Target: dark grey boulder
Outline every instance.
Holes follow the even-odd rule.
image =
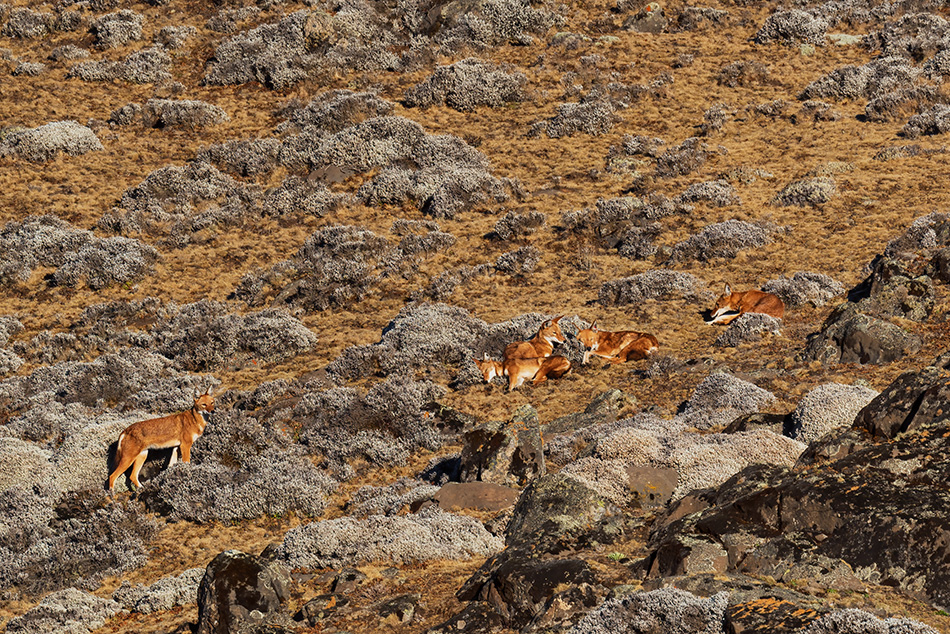
[[[277,562],[267,560],[235,550],[228,550],[217,555],[209,564],[199,587],[198,596],[198,622],[195,634],[237,634],[251,631],[267,622],[287,620],[285,605],[290,596],[291,579],[289,568]]]
[[[838,363],[883,364],[892,362],[919,351],[922,345],[921,339],[915,335],[894,324],[870,315],[859,312],[858,308],[853,303],[845,303],[835,309],[826,321],[820,332],[810,336],[804,354],[804,359],[820,361],[824,364]]]

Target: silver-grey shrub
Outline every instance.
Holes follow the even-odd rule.
[[[677,296],[696,302],[704,294],[705,285],[696,277],[688,273],[657,269],[629,277],[606,282],[600,288],[598,298],[599,303],[604,306],[625,305],[631,304],[638,305],[649,299]]]
[[[47,12],[36,12],[24,7],[12,8],[1,32],[3,36],[24,39],[29,39],[43,37],[53,30],[55,22],[55,15]]]
[[[243,315],[229,311],[228,304],[207,300],[202,300],[184,306],[172,317],[156,325],[152,332],[155,350],[172,360],[177,368],[201,371],[222,367],[240,357],[272,362],[285,360],[313,348],[317,341],[317,336],[297,319],[282,308],[273,308]]]
[[[529,245],[515,250],[504,253],[497,258],[494,264],[496,270],[509,275],[519,277],[525,277],[531,274],[537,268],[542,256],[541,250],[531,245]]]
[[[856,99],[862,97],[869,99],[911,87],[921,76],[921,70],[904,57],[891,56],[877,58],[861,66],[847,65],[839,67],[809,84],[800,94],[799,99]]]
[[[176,576],[164,577],[147,586],[141,585],[131,586],[127,580],[123,580],[122,585],[113,592],[111,596],[112,600],[131,612],[143,614],[149,614],[153,612],[170,610],[176,607],[193,604],[197,602],[198,589],[205,572],[205,567],[189,569]]]
[[[917,138],[923,135],[930,135],[943,134],[950,131],[950,106],[943,104],[937,104],[928,110],[912,116],[901,130],[901,135],[907,138]]]
[[[566,103],[558,106],[556,114],[550,119],[533,124],[529,132],[529,136],[537,136],[544,134],[551,138],[559,138],[572,136],[579,132],[594,136],[606,135],[621,118],[615,114],[613,105],[608,101],[602,101],[598,100],[584,103]]]
[[[716,372],[705,378],[697,387],[685,404],[681,416],[685,423],[700,430],[704,430],[721,425],[726,425],[741,415],[758,412],[777,401],[774,395],[752,383],[723,372]]]
[[[359,488],[351,497],[346,506],[349,515],[355,517],[365,517],[371,515],[397,515],[405,508],[410,506],[414,503],[430,499],[441,487],[410,478],[401,478],[392,484],[377,487],[366,485]]]
[[[227,522],[251,519],[267,516],[281,516],[292,513],[307,517],[317,517],[324,511],[327,497],[336,486],[336,482],[313,464],[311,460],[298,449],[273,446],[265,449],[259,454],[249,456],[235,468],[211,461],[180,463],[164,471],[146,485],[140,495],[148,508],[172,520],[184,520],[196,522]]]
[[[197,35],[197,30],[195,26],[188,25],[174,26],[167,26],[162,28],[155,37],[155,42],[168,49],[178,49],[183,47],[187,40]]]
[[[334,306],[347,306],[362,299],[383,276],[379,262],[393,246],[387,240],[364,228],[346,225],[333,225],[317,231],[310,236],[292,258],[278,263],[269,270],[245,275],[236,291],[236,297],[252,305],[259,305],[269,300],[279,305],[291,305],[310,310],[325,310]]]
[[[709,146],[696,137],[692,137],[685,140],[679,145],[670,148],[656,156],[656,174],[661,177],[674,177],[688,174],[697,170],[704,165],[711,153]]]
[[[0,156],[12,154],[33,162],[47,162],[61,152],[74,156],[78,156],[93,151],[100,151],[104,149],[98,138],[92,130],[74,121],[69,120],[48,123],[38,127],[11,133],[0,143]]]
[[[0,349],[0,376],[1,376],[15,372],[23,365],[24,360],[14,353],[8,350]]]
[[[36,77],[47,71],[47,67],[44,63],[20,61],[12,72],[12,75],[17,76],[23,76]]]
[[[285,17],[278,22],[262,25],[224,40],[217,48],[203,80],[205,84],[214,85],[242,84],[252,81],[257,81],[274,89],[280,90],[305,78],[309,70],[317,68],[322,58],[319,53],[308,50],[304,28],[311,12],[299,11]]]
[[[908,12],[894,20],[885,21],[881,29],[868,33],[863,39],[862,44],[867,50],[879,51],[882,56],[897,55],[916,60],[924,59],[936,52],[950,48],[950,23],[935,12],[923,11],[915,13]]]
[[[522,101],[524,97],[524,87],[527,81],[525,75],[477,58],[468,58],[450,65],[437,67],[434,73],[422,82],[406,91],[404,98],[408,107],[426,107],[443,104],[463,112],[474,110],[477,106],[500,107],[507,103]]]
[[[553,27],[563,23],[562,17],[543,6],[536,7],[524,0],[484,0],[456,18],[454,22],[443,26],[433,39],[448,52],[468,47],[482,49],[510,43],[529,44],[534,41],[533,34],[541,34]]]
[[[692,184],[681,194],[676,198],[677,202],[685,203],[700,202],[706,202],[716,207],[721,207],[741,204],[740,198],[736,195],[734,187],[725,180],[715,180]]]
[[[126,284],[144,277],[153,272],[155,263],[160,259],[156,249],[136,239],[121,237],[109,238],[94,238],[76,251],[67,252],[62,266],[53,274],[53,280],[58,284],[64,286],[76,286],[84,279],[89,289],[98,290],[114,284]]]
[[[171,58],[163,46],[154,46],[149,48],[131,53],[122,61],[122,78],[135,84],[158,83],[171,80]]]
[[[337,388],[306,394],[293,411],[293,419],[300,425],[300,441],[311,453],[324,455],[329,459],[340,462],[347,458],[362,458],[380,466],[403,462],[408,456],[407,451],[422,447],[433,451],[441,447],[443,439],[433,425],[437,422],[427,409],[445,395],[445,388],[426,380],[416,381],[403,375],[393,375],[374,385],[364,393],[354,389]]]
[[[670,258],[674,261],[696,260],[705,261],[715,258],[734,258],[742,250],[766,245],[773,242],[773,234],[779,229],[765,224],[752,223],[733,219],[705,226],[701,232],[673,245]]]
[[[376,514],[365,519],[344,518],[317,521],[287,531],[283,543],[275,550],[275,557],[292,568],[315,569],[378,561],[398,565],[440,559],[458,560],[492,555],[504,548],[503,540],[490,534],[481,523],[473,518],[451,514],[432,506],[414,515],[391,517]]]
[[[21,221],[11,221],[0,230],[0,283],[11,284],[28,280],[33,270],[39,266],[58,267],[64,264],[68,254],[77,252],[93,238],[89,232],[75,228],[67,222],[55,216],[30,216]]]
[[[850,426],[861,409],[877,396],[879,392],[861,385],[847,385],[836,383],[827,383],[815,387],[804,396],[791,415],[792,427],[790,437],[807,444],[813,442],[828,432],[838,428]]]
[[[803,43],[818,45],[824,44],[826,32],[829,26],[828,21],[807,11],[796,9],[781,10],[771,14],[753,38],[756,43],[762,44],[774,42],[786,45],[793,45]]]
[[[319,95],[306,104],[299,107],[286,107],[279,113],[288,119],[277,127],[278,132],[300,131],[311,126],[326,134],[332,134],[371,118],[390,115],[394,107],[392,103],[380,98],[374,92],[356,92],[348,90],[331,90]]]
[[[147,544],[156,537],[159,526],[139,505],[115,504],[100,506],[94,504],[82,506],[34,534],[26,548],[15,551],[0,546],[0,588],[15,586],[23,592],[32,595],[61,589],[70,586],[92,589],[98,586],[102,579],[139,567],[147,561]]]
[[[513,211],[509,211],[499,220],[495,224],[493,228],[493,237],[503,241],[526,237],[545,225],[546,221],[546,216],[543,212],[537,211],[531,211],[523,213],[517,213]]]
[[[708,598],[702,598],[685,591],[670,587],[648,592],[641,592],[609,600],[591,612],[570,630],[568,634],[638,634],[642,632],[662,632],[666,634],[723,634],[723,622],[729,598],[728,592],[721,592]]]
[[[937,630],[926,624],[909,619],[899,618],[891,618],[881,619],[866,611],[852,608],[831,611],[813,621],[803,630],[803,634],[938,634]]]
[[[182,127],[193,129],[219,124],[231,120],[226,112],[218,106],[197,100],[153,99],[148,100],[143,107],[143,123],[146,127],[159,128]]]
[[[766,314],[758,313],[745,313],[730,323],[726,328],[714,341],[714,345],[718,347],[734,347],[747,342],[755,342],[761,340],[764,334],[776,334],[780,332],[781,326],[781,320]]]
[[[777,206],[811,206],[824,204],[832,199],[837,193],[837,188],[833,178],[825,176],[819,176],[813,178],[801,179],[788,184],[773,197],[770,203]]]
[[[277,167],[279,154],[282,145],[279,140],[271,138],[253,139],[233,140],[203,148],[196,155],[197,160],[217,165],[221,169],[237,176],[253,176],[269,173]]]
[[[38,634],[42,632],[56,632],[60,634],[88,634],[103,627],[108,619],[119,613],[123,608],[113,600],[104,599],[75,588],[67,588],[48,595],[38,604],[22,615],[12,618],[7,625],[6,631],[12,634]]]
[[[787,309],[807,305],[818,307],[823,306],[833,298],[844,294],[846,290],[844,286],[829,276],[821,273],[798,271],[790,278],[784,276],[768,281],[762,286],[762,290],[777,295],[783,302]]]
[[[184,246],[192,233],[210,224],[215,224],[214,209],[231,209],[236,217],[241,217],[251,205],[249,192],[241,184],[204,161],[196,161],[183,166],[170,165],[154,170],[141,183],[124,191],[118,206],[103,214],[97,224],[100,229],[123,234],[144,232],[151,234],[168,235],[172,246]],[[222,218],[219,224],[231,223],[234,218]],[[207,222],[200,222],[203,213]]]
[[[142,39],[144,16],[129,10],[122,10],[115,13],[105,15],[92,22],[92,31],[96,39],[96,45],[102,48],[112,48],[120,46],[132,41]]]
[[[261,209],[264,214],[271,216],[282,216],[303,214],[321,217],[345,204],[351,198],[348,194],[334,193],[322,182],[301,177],[292,174],[280,184],[265,191],[261,203]]]
[[[22,323],[15,317],[10,315],[0,315],[0,347],[6,346],[11,337],[23,331],[24,327]]]
[[[901,257],[903,253],[920,254],[945,246],[950,238],[950,214],[938,212],[933,212],[915,219],[902,234],[890,240],[883,251],[883,255],[888,258]]]

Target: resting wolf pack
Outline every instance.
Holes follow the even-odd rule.
[[[139,473],[151,449],[177,448],[183,462],[189,462],[191,445],[204,431],[207,424],[206,414],[215,411],[210,387],[204,394],[195,391],[193,407],[187,411],[131,424],[120,434],[116,448],[115,467],[108,477],[108,488],[112,492],[117,478],[131,467],[130,482],[135,489],[140,488]],[[534,337],[525,341],[514,341],[505,346],[501,360],[493,360],[486,354],[483,359],[473,359],[487,383],[497,377],[507,378],[509,392],[530,381],[534,386],[550,379],[560,379],[572,369],[572,363],[565,355],[554,355],[555,346],[565,343],[566,339],[559,324],[564,315],[543,321]],[[659,350],[659,342],[653,334],[630,330],[608,331],[600,329],[596,319],[588,327],[580,330],[575,337],[584,349],[581,363],[587,365],[592,356],[598,356],[613,364],[646,359]],[[734,292],[727,283],[710,314],[709,324],[728,324],[746,313],[762,313],[781,319],[784,314],[784,304],[776,295],[758,290]]]
[[[560,378],[570,371],[572,364],[566,356],[553,354],[555,345],[567,341],[558,323],[564,315],[543,322],[535,336],[529,340],[509,343],[505,348],[501,361],[489,359],[487,353],[483,359],[473,359],[487,383],[497,376],[507,377],[509,392],[530,379],[534,386],[547,380]],[[585,348],[582,364],[586,364],[592,354],[608,359],[610,363],[622,363],[628,360],[645,359],[659,348],[656,337],[650,334],[631,331],[608,332],[599,330],[595,321],[590,327],[579,332],[577,338]]]
[[[563,376],[571,370],[571,362],[566,356],[553,354],[556,345],[565,343],[565,337],[559,325],[563,315],[544,321],[534,337],[526,341],[515,341],[506,345],[501,360],[490,359],[486,352],[484,358],[473,360],[488,384],[498,376],[508,378],[508,391],[514,390],[529,380],[534,385]],[[648,358],[660,348],[656,337],[649,333],[630,330],[607,331],[599,328],[595,319],[589,327],[580,330],[575,337],[584,349],[582,363],[586,365],[592,356],[603,357],[609,364],[619,364]],[[708,324],[730,324],[745,313],[761,313],[780,319],[784,316],[784,303],[774,294],[758,290],[735,292],[726,283],[723,294],[717,299],[715,307],[709,311],[710,317]]]

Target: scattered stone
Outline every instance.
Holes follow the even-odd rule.
[[[449,511],[457,511],[463,509],[497,512],[513,506],[519,497],[519,493],[516,489],[488,482],[467,482],[457,483],[451,482],[444,485],[433,497],[440,507]]]

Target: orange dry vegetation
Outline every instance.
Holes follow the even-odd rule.
[[[733,183],[742,203],[717,209],[698,202],[692,215],[664,219],[663,244],[668,246],[724,219],[763,220],[790,229],[769,245],[740,253],[735,259],[679,263],[672,268],[695,275],[717,294],[724,281],[741,290],[801,271],[823,272],[850,288],[866,276],[864,266],[915,218],[949,206],[950,161],[938,153],[883,162],[871,159],[881,148],[907,143],[897,135],[903,121],[864,122],[864,101],[836,102],[837,120],[798,123],[756,115],[750,107],[781,98],[792,103],[807,84],[843,64],[866,64],[873,53],[858,46],[820,46],[806,56],[798,47],[753,44],[751,38],[771,11],[765,6],[710,2],[731,14],[727,26],[655,35],[624,31],[611,2],[569,2],[563,30],[589,36],[574,48],[549,43],[553,32],[527,46],[502,46],[478,56],[513,65],[527,76],[528,101],[466,113],[438,105],[422,111],[398,105],[405,91],[432,72],[362,74],[351,72],[302,82],[283,92],[256,85],[201,86],[205,65],[223,36],[206,28],[218,4],[175,0],[161,6],[131,1],[119,5],[145,15],[145,43],[164,26],[190,24],[199,30],[185,48],[174,51],[173,77],[182,87],[66,79],[67,65],[54,63],[38,77],[11,76],[13,62],[0,61],[0,129],[72,119],[91,126],[106,150],[37,164],[0,158],[0,224],[50,213],[86,230],[154,169],[187,163],[202,147],[230,140],[272,136],[281,119],[274,112],[290,99],[307,100],[331,88],[370,89],[396,104],[393,114],[419,122],[428,133],[457,135],[489,157],[494,175],[518,179],[528,196],[439,221],[440,227],[458,238],[454,247],[427,260],[413,279],[391,279],[358,305],[301,316],[320,339],[315,351],[278,364],[249,364],[214,372],[225,388],[252,389],[263,381],[297,377],[325,366],[349,346],[375,342],[410,294],[445,269],[490,262],[513,246],[484,239],[505,211],[542,211],[548,225],[523,241],[542,250],[539,270],[524,279],[484,275],[458,288],[448,301],[492,323],[530,312],[578,315],[608,329],[652,332],[660,342],[660,353],[688,363],[689,369],[659,378],[644,378],[645,361],[609,366],[599,359],[559,380],[509,393],[494,385],[447,393],[444,403],[486,420],[505,418],[520,404],[535,405],[543,423],[582,408],[596,394],[614,387],[670,414],[712,370],[729,370],[776,394],[775,412],[789,412],[806,392],[821,383],[865,381],[880,391],[900,372],[924,365],[946,347],[946,324],[938,319],[913,327],[926,341],[919,356],[888,366],[822,366],[797,360],[807,335],[818,330],[831,307],[787,310],[782,333],[763,342],[725,350],[711,345],[721,330],[702,323],[702,307],[679,299],[646,302],[643,306],[605,307],[595,303],[601,283],[656,268],[657,261],[633,261],[591,243],[562,237],[555,229],[563,212],[593,206],[598,199],[624,195],[633,177],[606,171],[607,153],[627,135],[659,136],[671,146],[697,134],[705,111],[720,102],[730,115],[724,127],[703,140],[719,149],[697,173],[650,182],[650,190],[673,197],[690,185],[743,169],[759,169],[772,175]],[[63,332],[90,304],[154,296],[184,304],[204,298],[225,302],[244,274],[290,257],[314,230],[330,224],[355,224],[387,236],[394,218],[423,218],[415,206],[375,209],[356,205],[342,208],[322,218],[256,219],[239,228],[205,231],[198,243],[180,250],[163,249],[155,272],[133,285],[99,290],[50,286],[39,269],[25,283],[0,288],[0,315],[16,315],[27,329],[15,338],[25,341],[42,331]],[[205,563],[225,547],[258,552],[300,520],[292,519],[251,521],[236,526],[176,524],[164,528],[147,565],[124,578],[140,584]],[[589,85],[613,74],[621,83],[646,84],[665,71],[675,78],[657,97],[646,96],[618,113],[622,121],[604,136],[527,137],[531,123],[553,116],[571,84]],[[401,570],[398,583],[365,566],[370,582],[351,599],[359,606],[395,593],[420,592],[425,598],[420,622],[393,631],[421,631],[460,609],[453,593],[481,561],[423,563]],[[201,130],[109,126],[110,112],[127,104],[172,95],[214,103],[228,113],[231,121]],[[834,174],[838,195],[818,207],[777,207],[768,202],[786,184],[842,162],[847,168]],[[949,620],[884,588],[865,595],[837,598],[845,604],[909,615],[950,632]],[[67,43],[92,49],[92,34],[80,31],[32,40],[0,39],[17,59],[42,62],[53,48]],[[167,632],[197,617],[193,606],[173,613],[114,618],[102,632]],[[768,67],[768,80],[734,88],[715,81],[724,65],[752,59]],[[429,457],[421,458],[400,472],[370,473],[345,488],[326,515],[340,515],[347,491],[417,473]],[[623,584],[625,567],[599,555],[603,575]],[[337,624],[351,632],[374,632],[378,625],[367,618]],[[261,13],[261,22],[306,6],[289,1]],[[143,45],[136,42],[94,55],[117,60]],[[0,619],[24,612],[31,600],[0,606]],[[299,602],[322,591],[319,577],[305,584]],[[332,185],[333,191],[354,191],[366,175]],[[917,139],[922,148],[942,148],[944,137]],[[938,286],[938,315],[947,310],[947,289]],[[110,578],[96,593],[107,596],[122,580]],[[279,168],[264,185],[276,185],[288,174]],[[664,7],[675,16],[687,3],[677,0]],[[36,8],[34,1],[12,0],[9,5]],[[675,64],[683,54],[694,58],[687,66]]]

